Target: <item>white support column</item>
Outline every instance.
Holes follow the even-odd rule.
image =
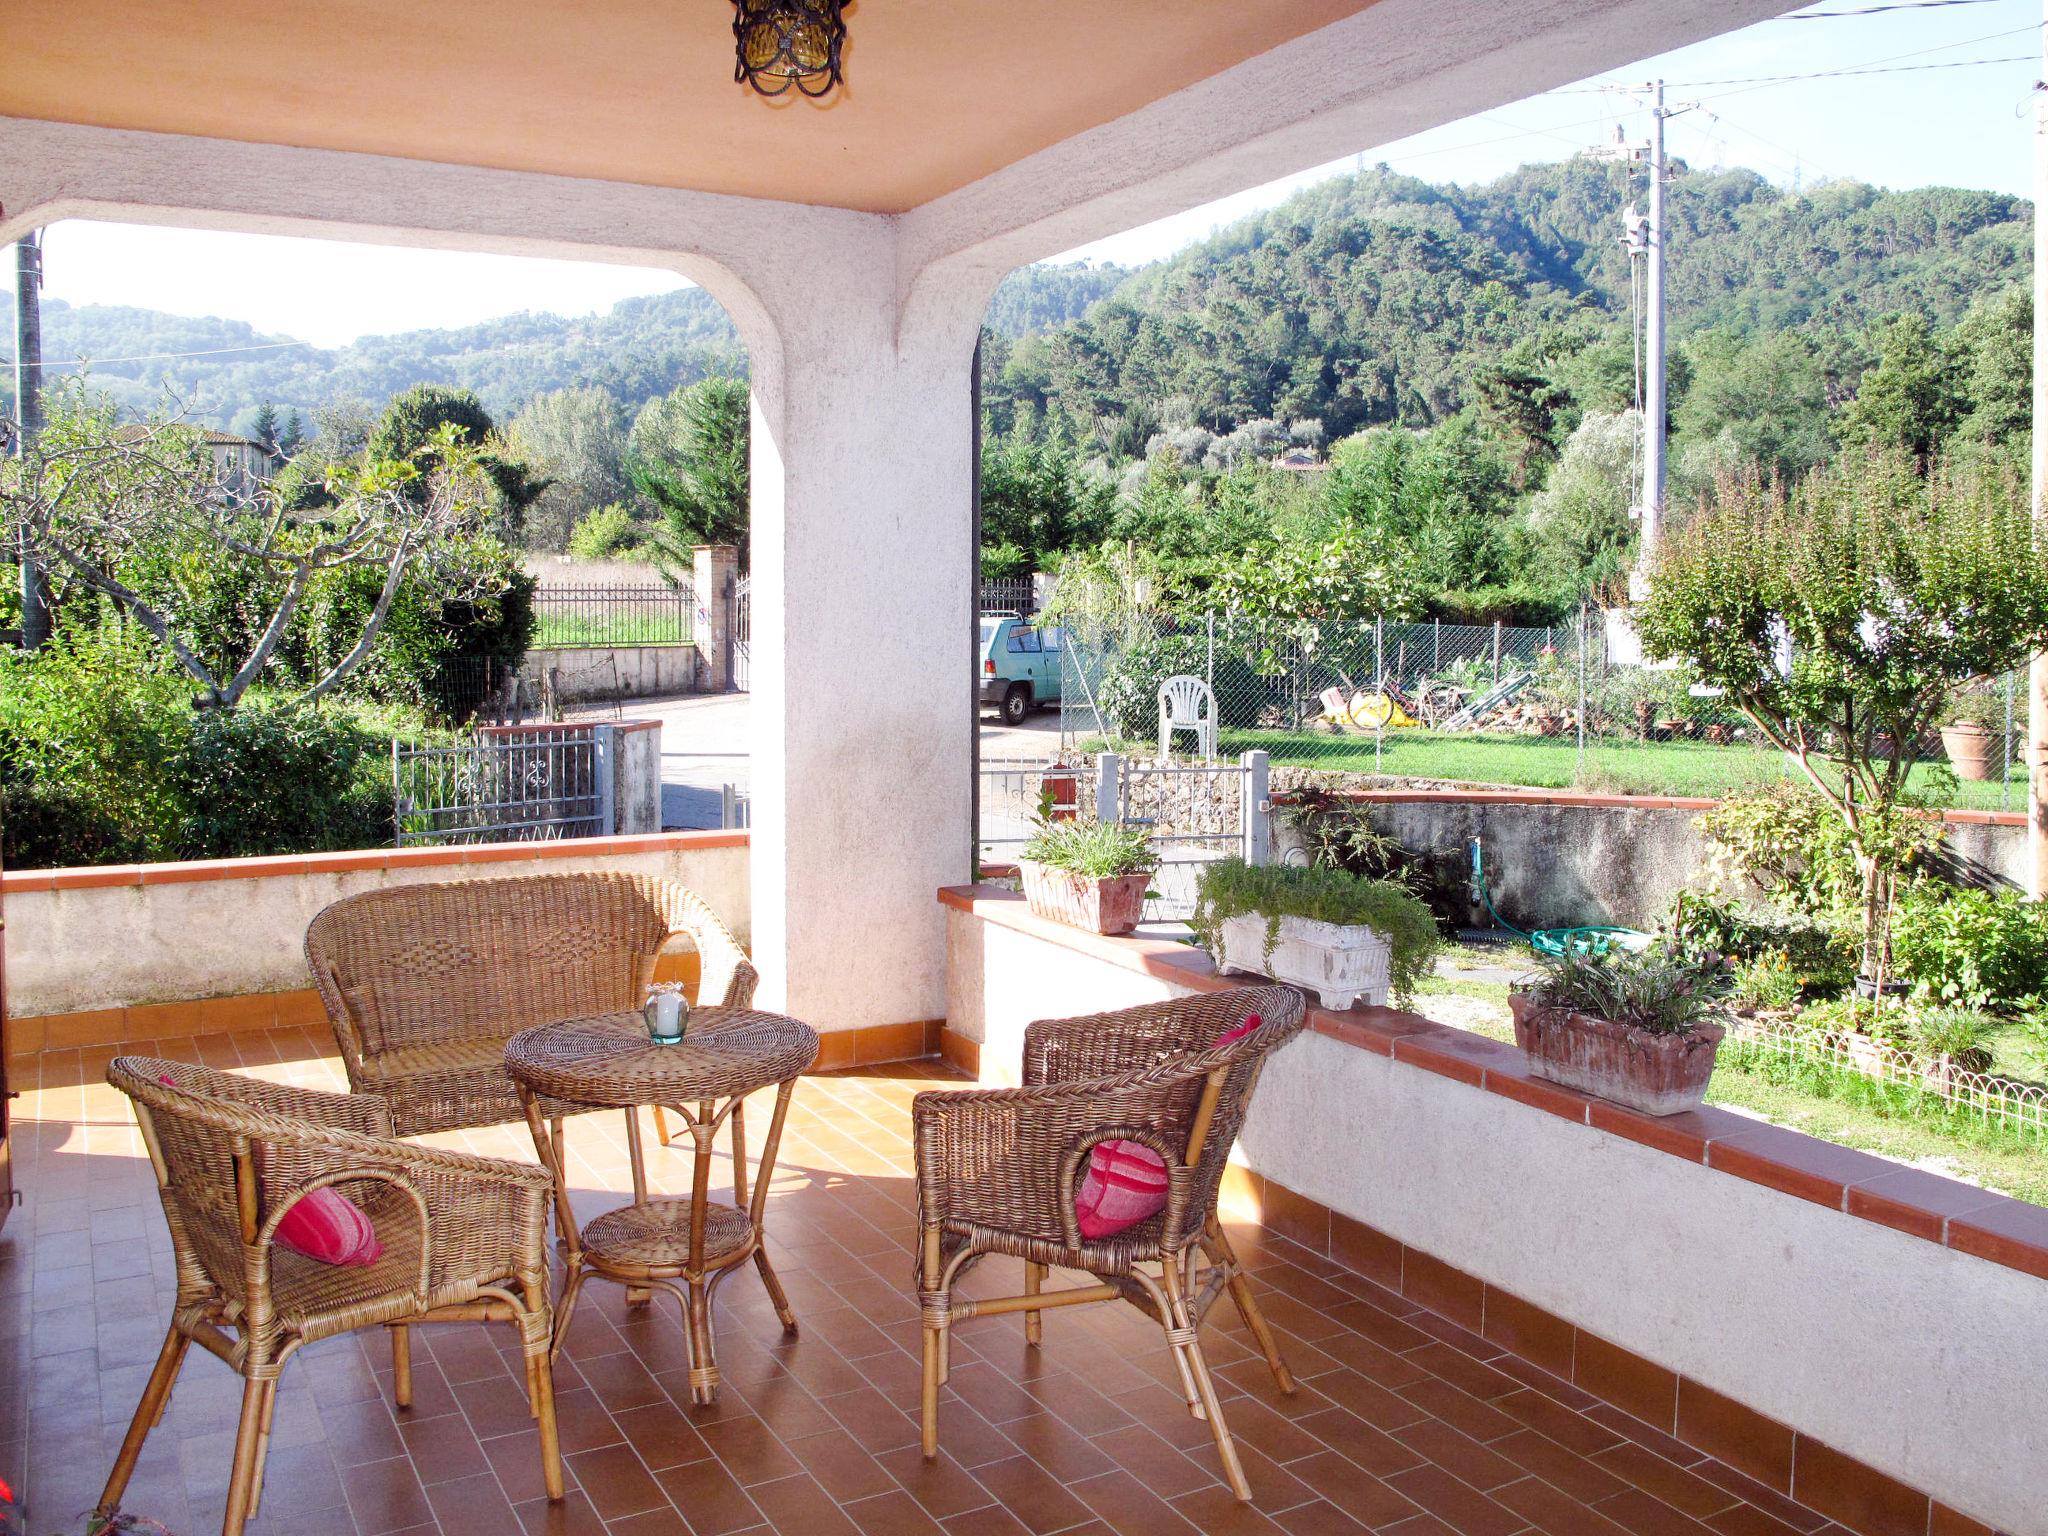
[[[944,1013],[944,929],[936,889],[965,880],[972,763],[961,638],[971,621],[971,358],[987,291],[963,286],[943,323],[901,324],[890,243],[840,251],[806,290],[810,311],[795,318],[769,297],[780,335],[777,357],[756,356],[752,478],[752,930],[764,1006],[789,1012],[823,1031],[934,1019]]]

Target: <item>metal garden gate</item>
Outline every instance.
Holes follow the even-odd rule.
[[[732,656],[732,686],[736,691],[751,692],[751,575],[740,575],[734,582],[731,601],[732,605],[730,629]]]

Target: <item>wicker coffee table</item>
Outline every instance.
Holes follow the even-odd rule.
[[[685,1040],[671,1045],[654,1044],[638,1011],[564,1021],[525,1030],[508,1041],[504,1057],[542,1161],[554,1179],[559,1240],[567,1262],[566,1286],[555,1317],[554,1348],[559,1351],[585,1278],[595,1275],[624,1284],[631,1300],[646,1300],[657,1287],[675,1295],[683,1307],[690,1344],[692,1401],[712,1403],[719,1379],[710,1318],[711,1292],[736,1267],[752,1257],[786,1331],[798,1326],[763,1245],[763,1212],[795,1079],[817,1058],[818,1038],[810,1027],[787,1017],[715,1005],[692,1011]],[[605,1213],[580,1230],[570,1207],[561,1106],[624,1109],[633,1184],[633,1204]],[[648,1198],[638,1112],[642,1105],[679,1114],[694,1143],[694,1188],[690,1198]],[[776,1084],[776,1106],[749,1197],[743,1110],[746,1095]],[[733,1203],[710,1200],[709,1183],[715,1136],[730,1120],[734,1174]],[[553,1118],[544,1124],[543,1099]]]

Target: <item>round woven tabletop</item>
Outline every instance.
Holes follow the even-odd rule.
[[[592,1107],[615,1107],[684,1102],[748,1092],[795,1077],[810,1066],[818,1054],[818,1036],[809,1026],[787,1017],[740,1008],[708,1006],[691,1011],[684,1040],[674,1044],[654,1043],[638,1010],[563,1021],[526,1029],[506,1043],[504,1058],[507,1074],[539,1095]]]
[[[689,1267],[691,1200],[663,1198],[644,1201],[610,1211],[592,1220],[580,1233],[585,1261],[600,1269],[652,1275],[683,1273]],[[744,1258],[751,1250],[752,1224],[744,1211],[726,1203],[706,1202],[703,1265],[708,1272]]]

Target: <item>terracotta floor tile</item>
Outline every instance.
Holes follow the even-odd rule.
[[[283,1373],[263,1510],[251,1536],[450,1536],[507,1531],[572,1536],[1298,1536],[1847,1536],[1821,1516],[1671,1437],[1663,1374],[1596,1343],[1572,1364],[1582,1381],[1659,1420],[1645,1423],[1472,1331],[1466,1305],[1450,1320],[1310,1249],[1238,1221],[1228,1227],[1302,1387],[1285,1398],[1231,1305],[1215,1308],[1201,1335],[1257,1504],[1230,1497],[1207,1424],[1190,1416],[1158,1324],[1125,1307],[1075,1309],[1048,1316],[1042,1348],[1027,1348],[1016,1318],[990,1318],[956,1331],[937,1463],[918,1451],[921,1326],[904,1264],[916,1228],[907,1123],[911,1095],[947,1075],[913,1064],[808,1078],[792,1114],[771,1202],[775,1262],[804,1329],[786,1337],[755,1277],[739,1277],[719,1295],[716,1323],[723,1386],[715,1405],[689,1407],[689,1345],[672,1301],[634,1308],[608,1283],[589,1288],[556,1368],[567,1499],[548,1504],[515,1332],[469,1322],[414,1331],[414,1407],[394,1412],[389,1339],[378,1330],[309,1345]],[[93,1504],[168,1322],[175,1273],[151,1177],[123,1105],[99,1080],[109,1051],[30,1059],[15,1146],[28,1201],[0,1248],[0,1470],[47,1508]],[[190,1532],[219,1525],[243,1383],[196,1350],[130,1484],[129,1510]],[[175,1054],[264,1063],[258,1075],[338,1090],[345,1081],[321,1031],[181,1042]],[[586,1218],[627,1198],[627,1159],[617,1116],[571,1123],[572,1175]],[[530,1157],[522,1135],[508,1126],[433,1139],[488,1156]],[[968,1295],[1014,1293],[1016,1266],[993,1259],[970,1273]],[[686,1188],[689,1166],[681,1151],[649,1149],[653,1188]],[[1875,1496],[1817,1459],[1811,1477],[1845,1509]]]

